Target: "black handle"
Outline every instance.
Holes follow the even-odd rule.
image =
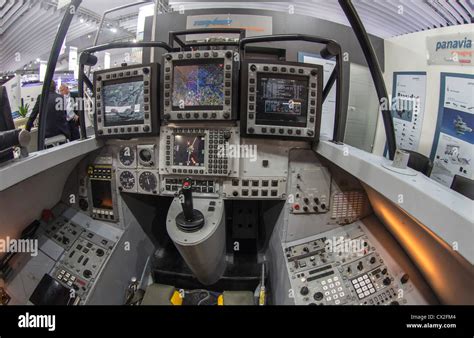
[[[351,25],[363,52],[369,68],[375,87],[379,99],[379,103],[387,102],[389,98],[380,64],[376,55],[372,44],[361,20],[354,6],[350,0],[338,0],[338,1],[348,20]],[[390,109],[381,109],[385,130],[388,150],[390,159],[393,161],[397,147],[393,120]]]
[[[245,29],[239,28],[199,28],[197,29],[191,29],[179,31],[173,31],[169,32],[169,44],[172,48],[174,46],[174,42],[177,42],[180,47],[184,49],[189,46],[178,37],[184,35],[209,34],[239,34],[239,40],[245,39],[246,33]],[[222,44],[222,42],[218,43],[210,43],[208,42],[202,45],[217,45]]]
[[[190,178],[186,178],[183,182],[181,191],[179,193],[183,195],[184,199],[181,204],[182,206],[185,219],[190,222],[194,220],[193,206],[192,187],[192,182]]]
[[[85,53],[92,54],[101,51],[113,49],[132,48],[162,48],[171,53],[172,49],[166,42],[158,41],[142,41],[140,42],[118,42],[108,43],[91,47],[86,49],[81,53]]]
[[[323,38],[316,36],[309,35],[303,34],[282,34],[278,35],[270,35],[251,37],[245,38],[240,40],[239,48],[241,53],[241,59],[245,59],[245,45],[253,43],[271,42],[290,41],[305,41],[314,43],[325,44],[326,46],[321,52],[321,56],[328,59],[341,53],[341,48],[339,44],[334,40]]]

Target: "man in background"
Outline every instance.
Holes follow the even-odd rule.
[[[46,133],[45,137],[48,138],[56,136],[62,134],[68,139],[70,139],[70,134],[69,127],[66,120],[66,112],[64,108],[60,109],[57,104],[59,102],[64,100],[61,95],[56,93],[56,84],[53,80],[49,89],[50,91],[46,108],[47,112],[46,129]],[[41,100],[41,95],[39,95],[37,99],[34,107],[26,125],[26,130],[30,131],[33,126],[36,119],[39,113],[40,102]]]
[[[74,112],[74,99],[71,94],[68,85],[62,84],[59,89],[60,94],[63,95],[64,99],[66,114],[66,118],[71,136],[70,141],[76,140],[80,138],[79,127],[79,119],[78,115]]]

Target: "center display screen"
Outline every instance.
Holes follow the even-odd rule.
[[[182,110],[222,110],[224,103],[224,60],[207,60],[175,62],[173,69],[172,96],[172,109],[177,111]]]
[[[176,134],[174,138],[173,165],[178,166],[199,167],[203,167],[205,164],[205,136],[196,134]]]
[[[302,76],[278,74],[270,74],[265,73],[257,75],[257,89],[256,112],[256,124],[265,125],[276,125],[300,127],[306,127],[307,121],[308,97],[308,87],[309,81],[308,77]]]
[[[119,80],[105,81],[103,84],[102,95],[104,111],[104,125],[108,127],[115,126],[142,124],[144,123],[144,86],[143,77],[139,76],[138,77],[130,78],[125,81],[123,80]]]

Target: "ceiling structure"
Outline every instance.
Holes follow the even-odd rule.
[[[55,37],[64,9],[57,10],[57,0],[0,0],[0,76],[7,71],[34,69],[37,58],[46,60]],[[473,0],[352,0],[369,33],[383,38],[387,38],[418,31],[473,22],[474,5]],[[222,1],[190,1],[160,0],[159,2],[174,11],[184,11],[196,9],[233,8],[259,9],[307,15],[345,25],[349,25],[336,0],[288,1],[268,2],[264,1],[254,2]],[[92,45],[103,11],[134,2],[133,0],[83,0],[79,11],[73,20],[66,39],[66,45],[78,46],[79,50]],[[108,15],[106,25],[101,33],[99,42],[123,40],[133,40],[136,36],[138,12],[139,5]],[[63,61],[67,62],[67,53],[62,56]]]

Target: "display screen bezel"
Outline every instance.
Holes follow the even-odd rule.
[[[198,111],[220,111],[224,110],[225,102],[225,62],[225,58],[210,58],[208,59],[203,59],[181,60],[174,60],[172,63],[172,70],[171,87],[170,96],[171,106],[171,110],[175,112]],[[182,107],[174,105],[174,92],[175,90],[174,83],[176,67],[184,66],[203,65],[207,64],[222,64],[222,105],[186,105]]]
[[[106,107],[105,102],[105,96],[104,96],[107,86],[114,85],[125,84],[133,82],[143,82],[143,95],[145,98],[145,80],[143,75],[138,75],[136,76],[102,81],[102,85],[101,92],[102,90],[103,123],[104,127],[108,128],[115,127],[134,125],[143,125],[147,123],[145,117],[146,111],[144,107],[145,102],[141,108],[143,115],[143,119],[139,120],[126,121],[121,123],[109,123],[107,119]]]
[[[309,92],[310,80],[308,76],[304,75],[298,75],[263,72],[258,72],[256,82],[256,95],[255,106],[256,108],[255,125],[286,126],[305,128],[307,127],[309,100]],[[277,114],[279,113],[266,113],[258,110],[259,101],[262,94],[260,88],[261,88],[262,78],[270,78],[290,80],[301,81],[305,81],[304,104],[302,104],[301,113],[298,117],[298,121],[293,121],[289,118],[293,115],[285,113]]]

